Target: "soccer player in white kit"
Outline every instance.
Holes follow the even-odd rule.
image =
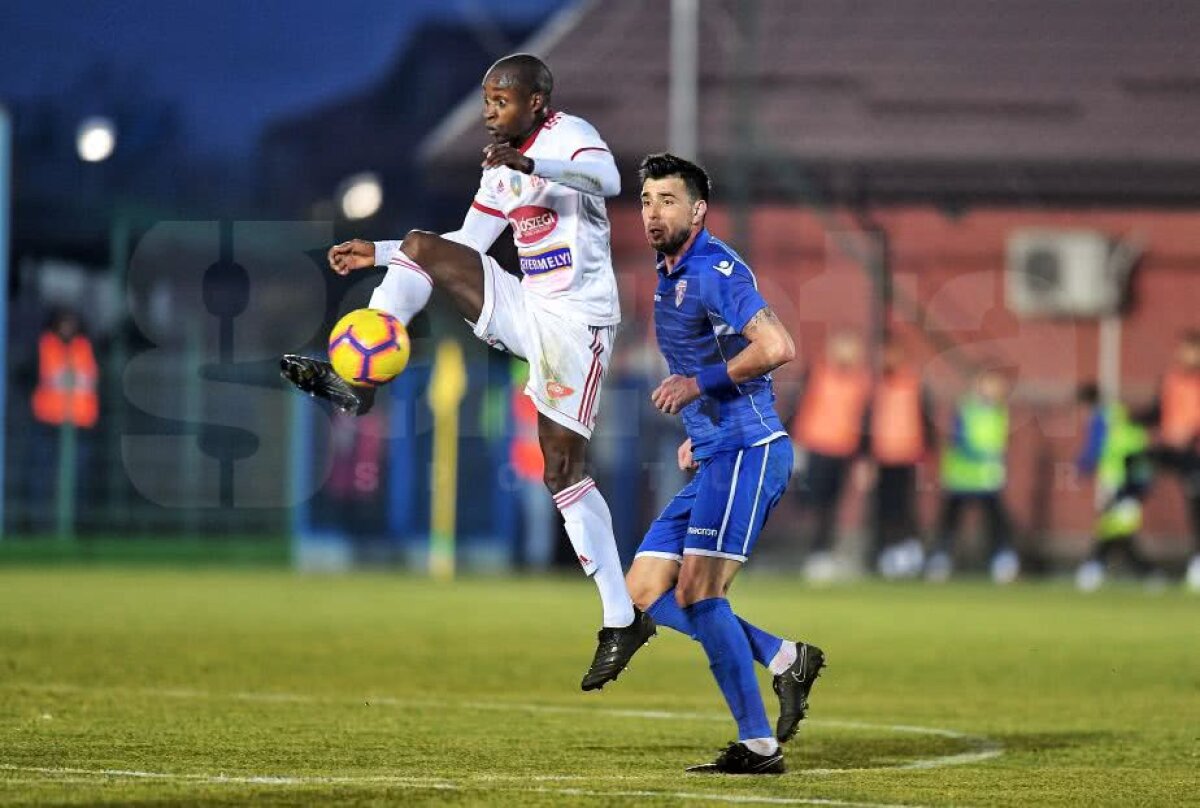
[[[583,690],[597,689],[618,676],[637,649],[656,633],[653,620],[634,606],[626,589],[607,503],[585,471],[587,448],[595,421],[599,390],[608,365],[620,315],[604,198],[620,193],[620,178],[614,159],[596,130],[583,119],[550,109],[553,79],[547,65],[532,55],[516,54],[497,61],[483,79],[484,122],[494,142],[485,148],[481,184],[460,230],[441,235],[413,229],[402,241],[348,241],[329,249],[330,267],[339,274],[381,265],[389,269],[370,299],[370,307],[388,311],[406,324],[425,306],[434,287],[446,294],[482,341],[528,360],[531,370],[525,391],[539,410],[539,440],[545,461],[545,484],[553,496],[581,566],[598,586],[603,606],[603,625],[594,659],[581,684]],[[373,389],[353,387],[337,377],[327,362],[288,354],[281,362],[284,377],[305,392],[329,399],[348,413],[361,414],[372,405]],[[510,223],[524,279],[508,274],[486,252]]]

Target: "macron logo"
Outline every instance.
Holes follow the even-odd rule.
[[[715,264],[713,267],[715,269],[723,275],[727,277],[731,276],[735,264],[731,260],[726,259]]]
[[[705,528],[693,527],[689,527],[686,533],[691,534],[714,537],[718,536],[718,530]]]

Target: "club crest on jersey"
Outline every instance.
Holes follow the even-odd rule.
[[[558,214],[553,210],[545,207],[525,205],[517,208],[510,212],[508,216],[513,228],[515,240],[522,245],[531,245],[537,243],[554,231],[558,221]]]
[[[513,195],[519,197],[522,192],[522,178],[520,174],[515,174],[510,180],[510,189]]]
[[[675,290],[675,304],[677,308],[682,304],[687,288],[687,279],[681,279],[676,283]]]

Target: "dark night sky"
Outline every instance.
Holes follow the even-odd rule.
[[[385,69],[414,25],[427,18],[536,21],[550,16],[565,0],[342,0],[336,3],[313,0],[206,0],[200,4],[178,0],[7,0],[0,4],[0,101],[57,94],[97,64],[107,64],[144,85],[154,95],[180,105],[191,142],[198,150],[239,154],[252,146],[266,120],[296,111],[367,84]],[[104,109],[80,109],[80,118]]]

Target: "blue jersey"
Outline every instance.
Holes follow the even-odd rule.
[[[660,261],[659,280],[655,296],[655,325],[658,344],[672,374],[695,376],[704,367],[729,361],[750,343],[740,332],[747,322],[767,305],[757,289],[753,273],[733,250],[703,229],[670,273]],[[723,401],[704,395],[684,408],[681,413],[696,459],[703,459],[716,453],[761,445],[786,434],[774,409],[775,396],[769,374],[737,385],[738,396]]]

